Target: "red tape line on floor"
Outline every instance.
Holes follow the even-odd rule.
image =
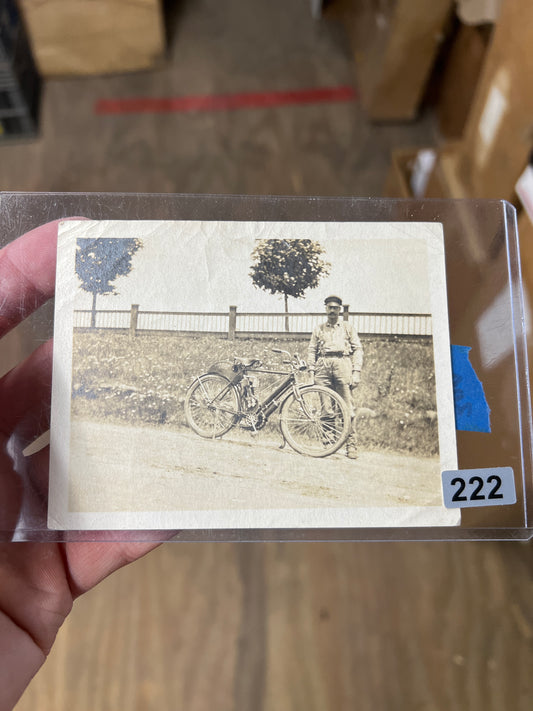
[[[290,105],[335,102],[346,102],[356,100],[357,96],[355,90],[348,86],[254,93],[243,93],[216,95],[193,95],[180,97],[154,98],[145,97],[116,99],[101,99],[95,103],[95,113],[99,115],[110,115],[140,113],[172,113],[244,109],[251,108],[264,108]]]

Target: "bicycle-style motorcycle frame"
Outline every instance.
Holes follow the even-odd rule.
[[[289,358],[282,363],[289,366],[289,370],[276,370],[265,368],[259,359],[243,359],[235,357],[230,364],[215,364],[204,374],[197,376],[189,388],[185,400],[185,414],[188,425],[200,436],[213,439],[220,438],[236,425],[255,432],[263,428],[273,413],[279,410],[280,415],[279,424],[283,440],[299,453],[315,457],[323,457],[334,453],[344,444],[350,432],[351,422],[348,405],[336,392],[324,386],[312,384],[304,385],[299,382],[298,376],[307,370],[307,364],[297,354],[293,357],[286,351],[272,348],[273,353],[282,354]],[[256,374],[287,376],[261,401],[256,397],[255,386]]]

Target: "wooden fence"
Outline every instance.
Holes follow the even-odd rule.
[[[90,310],[75,310],[74,315],[74,328],[86,330],[94,328],[127,331],[133,336],[139,333],[158,331],[191,334],[216,334],[232,339],[242,337],[262,335],[269,336],[281,335],[292,337],[309,336],[314,326],[325,319],[325,312],[300,314],[296,313],[254,313],[238,312],[237,308],[232,306],[227,312],[216,313],[141,311],[138,305],[132,305],[131,309],[122,311],[98,310],[94,313]],[[416,336],[427,337],[432,335],[432,315],[424,314],[377,313],[351,312],[345,307],[343,318],[353,324],[360,335],[399,336]]]

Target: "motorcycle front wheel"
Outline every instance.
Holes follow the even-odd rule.
[[[296,451],[302,454],[314,457],[324,457],[332,454],[342,447],[349,435],[351,427],[351,420],[349,408],[343,399],[334,391],[326,387],[318,385],[312,385],[299,389],[300,400],[292,392],[282,405],[280,413],[280,427],[283,435],[288,444]]]

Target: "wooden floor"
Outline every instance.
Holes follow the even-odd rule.
[[[200,711],[391,711],[529,711],[533,706],[533,554],[528,543],[480,543],[169,543],[112,577],[77,603],[48,661],[17,706],[17,711],[173,710]],[[431,115],[411,126],[370,126],[357,103],[193,115],[94,116],[94,102],[101,98],[257,91],[353,83],[351,55],[341,28],[332,23],[313,23],[306,0],[203,1],[182,3],[169,21],[171,41],[168,63],[157,71],[129,76],[48,82],[44,98],[40,138],[33,143],[0,147],[0,184],[3,190],[195,192],[349,195],[380,195],[392,147],[422,145],[434,139]],[[10,359],[22,352],[23,339],[12,338]]]
[[[262,710],[323,711],[394,709],[513,711],[530,709],[533,696],[533,585],[529,547],[519,543],[255,544],[168,544],[111,578],[79,602],[62,631],[45,669],[36,677],[16,711],[148,709],[201,711]]]

